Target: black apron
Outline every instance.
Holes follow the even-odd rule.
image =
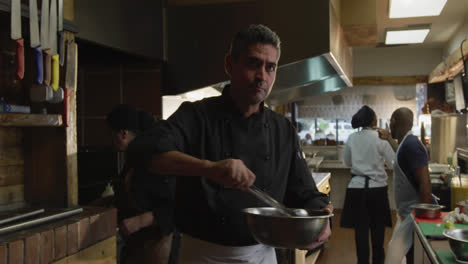
[[[365,179],[365,188],[347,188],[346,193],[343,211],[341,217],[340,226],[346,228],[353,228],[357,227],[357,224],[364,222],[369,223],[373,221],[380,223],[384,223],[385,226],[392,227],[392,221],[388,197],[387,190],[388,192],[388,186],[373,188],[369,188],[369,176],[363,176]],[[353,178],[358,175],[352,175]]]

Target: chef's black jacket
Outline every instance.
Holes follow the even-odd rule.
[[[179,151],[203,160],[218,161],[229,158],[240,159],[256,176],[255,185],[268,193],[274,198],[292,208],[304,208],[319,209],[325,207],[329,201],[327,196],[319,192],[304,159],[302,158],[296,131],[288,119],[262,106],[260,112],[246,118],[235,107],[228,92],[229,87],[225,87],[222,96],[208,98],[192,103],[183,103],[175,113],[166,121],[160,122],[157,128],[144,136],[138,143],[152,149],[154,155],[170,151]],[[176,187],[176,224],[179,231],[203,240],[227,246],[242,246],[256,244],[248,229],[245,216],[241,210],[250,207],[267,206],[249,193],[241,190],[225,188],[204,177],[178,176]],[[288,232],[288,230],[278,230],[278,232]]]

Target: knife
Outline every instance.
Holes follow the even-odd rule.
[[[43,80],[43,71],[42,73],[43,68],[42,49],[40,41],[39,32],[38,16],[37,5],[37,0],[29,0],[30,34],[30,45],[34,50],[35,55],[36,73],[35,79],[34,79],[37,84],[42,84]]]
[[[43,81],[45,85],[49,86],[50,84],[51,73],[50,72],[50,66],[51,62],[49,40],[49,0],[42,0],[41,17],[41,44],[44,55],[43,60],[44,58],[44,72]]]
[[[22,38],[21,25],[21,0],[11,0],[11,38],[16,41],[16,77],[20,80],[22,80],[24,76],[24,39]]]
[[[65,56],[64,57],[65,42],[63,28],[63,0],[58,0],[58,34],[59,42],[58,40],[59,47],[58,45],[59,52],[58,50],[60,62],[60,66],[64,66]]]
[[[57,4],[56,0],[52,0],[50,4],[50,10],[49,33],[49,42],[51,50],[52,67],[51,72],[51,83],[50,85],[55,93],[59,88],[59,56],[57,52]]]

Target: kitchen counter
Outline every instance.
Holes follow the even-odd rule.
[[[445,229],[442,217],[447,214],[443,212],[440,219],[423,219],[417,218],[411,215],[414,226],[414,263],[424,263],[441,264],[456,263],[453,255],[450,249],[449,243],[442,234]],[[456,228],[468,228],[468,225],[460,225],[456,224]]]
[[[324,160],[320,165],[319,169],[350,169],[350,167],[345,165],[343,161],[341,160]]]
[[[323,187],[325,183],[326,185],[331,176],[331,173],[329,172],[315,172],[311,171],[311,173],[316,185],[319,190]]]
[[[312,176],[319,191],[326,194],[329,194],[330,190],[330,186],[329,181],[331,177],[331,173],[329,172],[313,172],[313,169],[311,169]],[[308,256],[306,258],[307,250],[302,250],[296,249],[295,252],[295,264],[312,264],[316,262],[321,251],[322,250],[317,250]]]

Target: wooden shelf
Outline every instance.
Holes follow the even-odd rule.
[[[44,127],[42,126],[57,127],[62,126],[62,116],[55,114],[34,114],[12,113],[2,113],[0,116],[0,127]]]

